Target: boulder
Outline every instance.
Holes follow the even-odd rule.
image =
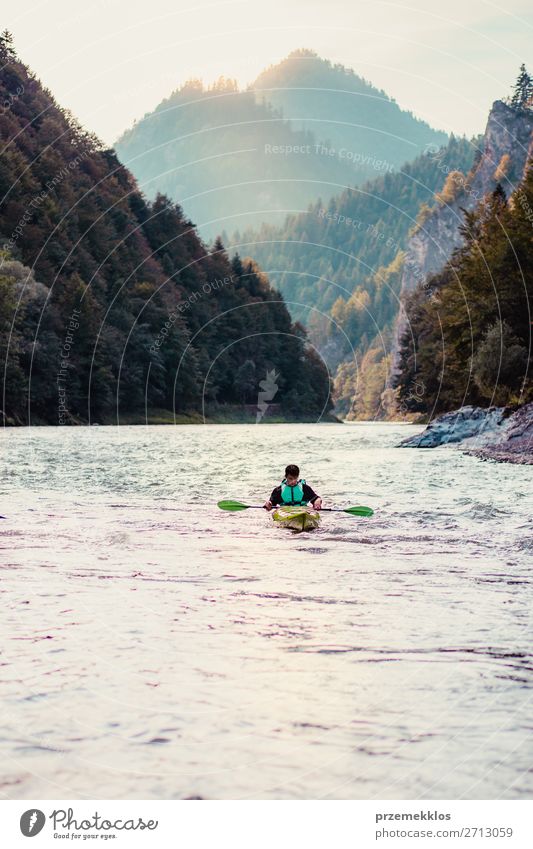
[[[498,431],[501,427],[506,418],[507,410],[503,407],[482,408],[473,406],[465,406],[456,411],[446,413],[433,420],[422,433],[403,440],[398,447],[408,447],[431,448],[452,443],[458,443],[475,437],[478,442],[501,435]]]
[[[482,408],[471,406],[465,406],[456,411],[446,413],[432,421],[422,433],[403,440],[398,447],[432,448],[454,443],[459,445],[466,453],[480,458],[520,464],[533,464],[533,403],[529,403],[513,412],[509,408],[501,407]]]
[[[472,447],[466,453],[485,459],[491,459],[503,462],[510,462],[518,464],[533,464],[533,402],[520,408],[508,418],[504,430],[499,439],[492,440],[483,446]]]

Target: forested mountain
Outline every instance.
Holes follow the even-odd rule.
[[[308,314],[310,306],[324,312],[329,312],[339,297],[346,300],[379,268],[388,265],[405,245],[409,230],[414,227],[421,206],[435,203],[435,194],[441,186],[447,169],[469,169],[474,158],[477,143],[452,137],[445,148],[429,150],[397,172],[379,177],[359,188],[346,190],[326,204],[320,199],[308,207],[306,212],[288,217],[282,226],[264,225],[257,230],[247,230],[232,237],[232,243],[246,246],[264,267],[271,270],[273,279],[290,302],[292,314],[314,326],[317,317]],[[324,345],[325,339],[322,334],[316,341]]]
[[[448,171],[459,169],[468,171],[475,158],[478,140],[469,141],[452,137],[446,147],[429,150],[395,173],[382,176],[357,189],[346,190],[326,205],[320,199],[304,213],[288,217],[282,227],[263,225],[259,230],[236,234],[234,245],[251,253],[268,272],[274,284],[282,291],[293,316],[303,321],[310,331],[311,337],[334,370],[338,368],[336,384],[337,407],[346,416],[358,397],[356,417],[372,417],[382,414],[380,398],[389,368],[393,329],[399,306],[404,246],[421,210],[432,205]]]
[[[309,132],[295,130],[269,103],[257,103],[252,91],[239,91],[234,82],[221,79],[210,88],[204,88],[200,81],[192,81],[184,85],[122,136],[115,145],[118,154],[136,176],[143,191],[151,198],[161,191],[180,202],[205,237],[211,237],[226,228],[236,229],[246,222],[260,222],[265,219],[282,221],[288,210],[303,208],[324,184],[332,193],[347,182],[348,172],[344,164],[317,154],[315,150],[316,138]]]
[[[208,251],[179,207],[160,194],[151,204],[144,199],[131,175],[114,155],[56,104],[52,96],[16,56],[9,32],[0,37],[0,198],[0,345],[3,373],[3,412],[5,423],[70,423],[80,421],[106,421],[156,408],[184,412],[221,409],[228,405],[256,404],[260,385],[268,375],[275,376],[276,399],[286,417],[316,419],[328,405],[329,378],[320,360],[305,344],[305,330],[293,324],[283,301],[252,261],[228,257],[220,241]]]
[[[429,409],[436,400],[436,375],[441,374],[433,346],[441,345],[438,322],[439,311],[425,304],[424,292],[442,287],[428,282],[428,276],[440,270],[464,239],[463,210],[472,210],[499,186],[508,197],[518,188],[531,147],[533,112],[526,102],[517,102],[515,95],[506,102],[497,101],[492,108],[484,135],[470,142],[452,138],[446,147],[430,150],[400,171],[356,189],[348,190],[327,204],[318,201],[304,214],[288,217],[284,227],[263,226],[259,231],[237,235],[235,245],[246,246],[269,273],[273,282],[283,291],[293,315],[306,321],[313,340],[334,370],[337,411],[350,418],[391,417]],[[413,315],[411,340],[406,333],[397,390],[392,387],[398,367],[398,338],[407,326],[400,308],[401,296],[418,287],[423,289],[406,302]],[[445,409],[460,405],[459,383],[453,378],[448,389],[444,383],[436,408]],[[508,319],[501,336],[516,354],[516,346],[525,344],[521,328]],[[466,377],[467,397],[481,403],[482,395],[478,385]],[[455,367],[469,371],[463,348],[458,348]],[[416,379],[418,354],[426,364],[425,378]],[[478,335],[490,330],[482,318]],[[514,303],[508,291],[503,289],[510,304]],[[516,391],[516,383],[502,391]],[[434,336],[429,336],[430,314]],[[421,341],[431,338],[427,349]],[[429,363],[434,370],[429,378]],[[469,317],[465,306],[464,321]],[[450,277],[450,268],[443,275]]]
[[[434,129],[408,111],[402,110],[394,100],[349,68],[320,58],[314,51],[302,49],[293,52],[283,61],[266,69],[255,81],[253,88],[257,93],[262,92],[265,99],[289,118],[298,128],[311,130],[316,138],[337,151],[353,152],[357,154],[353,161],[355,184],[359,184],[381,172],[401,167],[405,162],[413,159],[429,145],[441,146],[447,142],[447,134]]]
[[[402,283],[403,307],[398,327],[400,346],[393,369],[402,409],[411,412],[445,411],[464,404],[519,404],[532,398],[531,363],[533,276],[533,79],[522,65],[512,96],[504,102],[496,101],[489,116],[480,156],[468,174],[450,173],[441,193],[441,202],[428,211],[410,239],[403,270]]]
[[[495,101],[489,114],[484,135],[481,139],[473,167],[469,170],[442,168],[443,184],[432,206],[423,208],[407,244],[402,283],[402,292],[411,291],[430,274],[440,271],[456,247],[462,244],[461,224],[463,210],[473,210],[483,198],[492,193],[499,182],[507,195],[511,194],[522,180],[533,130],[533,112],[529,109],[516,108],[509,98],[507,102]]]
[[[532,339],[533,273],[533,79],[522,65],[512,98],[505,103],[495,103],[489,120],[482,159],[464,181],[452,181],[450,203],[462,204],[463,220],[460,230],[461,241],[442,270],[431,275],[404,299],[405,318],[402,322],[396,381],[401,406],[407,411],[424,413],[449,410],[467,403],[484,406],[522,404],[533,399]],[[472,208],[471,192],[478,186],[494,189]],[[442,214],[437,209],[433,216],[437,221]],[[496,158],[499,167],[492,170]]]
[[[287,212],[300,211],[320,196],[326,200],[340,193],[343,187],[362,184],[369,177],[391,172],[409,158],[415,158],[428,144],[439,145],[448,138],[399,108],[396,103],[347,68],[332,65],[308,51],[297,51],[278,65],[265,71],[249,90],[240,91],[234,81],[222,78],[208,89],[198,80],[189,81],[122,135],[115,145],[119,156],[135,175],[149,198],[162,191],[181,204],[206,237],[260,225],[264,221],[282,223]]]
[[[400,402],[410,412],[438,412],[453,409],[464,404],[489,405],[519,404],[533,399],[532,350],[533,261],[533,167],[530,166],[526,179],[509,200],[500,185],[474,212],[466,213],[462,231],[465,241],[442,270],[409,296],[405,305],[409,321],[404,334],[400,357],[400,370],[397,380]]]

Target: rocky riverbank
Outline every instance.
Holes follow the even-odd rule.
[[[400,443],[400,447],[431,448],[453,443],[469,454],[485,459],[521,464],[533,464],[533,402],[514,411],[504,407],[481,408],[470,406],[463,407],[456,411],[446,413],[432,421],[422,433],[404,440]]]

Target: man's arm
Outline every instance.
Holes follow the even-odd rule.
[[[312,504],[315,509],[321,509],[322,504],[322,500],[320,496],[316,494],[312,488],[308,484],[304,484],[303,488],[304,492],[304,499]]]
[[[273,490],[269,499],[263,505],[265,509],[270,510],[274,506],[281,504],[281,486],[276,486]]]

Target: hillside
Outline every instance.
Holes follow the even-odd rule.
[[[236,234],[232,243],[251,253],[269,273],[274,284],[283,292],[292,314],[308,326],[313,340],[334,368],[346,358],[352,359],[354,349],[365,349],[371,339],[384,330],[396,316],[401,285],[401,266],[398,255],[406,246],[410,229],[414,227],[421,206],[433,204],[435,192],[443,185],[443,169],[469,169],[476,153],[476,142],[452,137],[446,147],[428,151],[395,173],[380,177],[358,189],[346,190],[326,204],[319,200],[304,213],[288,217],[282,227],[264,225],[258,230]]]
[[[276,376],[275,399],[285,417],[315,419],[328,407],[329,378],[317,355],[306,346],[303,328],[293,325],[283,301],[254,263],[228,256],[220,242],[208,251],[179,207],[160,194],[151,204],[144,199],[129,171],[67,112],[62,110],[15,53],[9,33],[0,37],[0,144],[0,246],[0,349],[4,377],[3,414],[6,424],[35,423],[64,424],[137,418],[153,408],[183,414],[214,413],[257,402],[259,387],[268,374]],[[285,368],[287,361],[300,363],[298,370]]]
[[[372,176],[389,173],[409,158],[414,158],[429,144],[438,145],[446,141],[446,134],[436,131],[399,108],[393,101],[348,69],[332,65],[305,51],[297,51],[277,66],[266,70],[248,90],[240,91],[234,82],[223,78],[207,89],[197,79],[186,83],[124,133],[116,142],[117,154],[135,175],[149,198],[162,191],[181,204],[205,237],[261,225],[263,221],[282,224],[287,213],[301,211],[320,196],[326,200],[340,193],[345,186],[359,185]]]
[[[519,223],[525,212],[516,210],[516,198],[528,199],[527,164],[531,159],[533,131],[533,112],[530,105],[523,106],[513,98],[494,102],[470,169],[448,163],[439,152],[434,157],[441,174],[441,184],[432,201],[423,205],[403,251],[385,273],[394,280],[395,314],[385,331],[357,349],[358,358],[347,358],[339,368],[336,379],[337,404],[350,418],[391,417],[450,410],[463,404],[519,403],[530,396],[524,367],[524,353],[530,350],[529,326],[525,318],[530,312],[527,275],[531,266],[531,228]],[[506,365],[506,348],[511,351]]]
[[[399,171],[357,189],[347,190],[331,202],[312,205],[305,214],[289,217],[283,228],[263,226],[258,232],[238,233],[234,244],[244,246],[256,256],[286,298],[293,315],[305,321],[315,342],[335,373],[336,411],[350,419],[389,418],[425,410],[438,399],[439,410],[462,402],[454,399],[459,382],[456,375],[447,391],[438,392],[440,372],[433,369],[439,358],[429,341],[427,347],[426,379],[416,379],[418,341],[408,338],[411,331],[426,339],[431,325],[433,345],[440,344],[439,314],[433,310],[431,322],[420,304],[442,284],[428,282],[464,241],[464,210],[472,211],[498,187],[510,197],[522,179],[531,144],[533,112],[510,101],[494,103],[483,136],[470,142],[452,138],[446,147],[430,150]],[[479,387],[467,379],[465,388],[472,403],[482,403]],[[523,328],[517,334],[509,331],[507,340],[518,338],[524,343]],[[402,298],[409,306],[408,320],[400,309]],[[403,345],[401,375],[398,350],[400,337]],[[467,368],[459,353],[455,369]],[[482,336],[491,329],[485,323],[479,332]],[[397,378],[398,388],[393,390],[390,379]],[[446,281],[457,274],[448,268]],[[517,318],[507,323],[516,329]],[[414,298],[407,297],[412,290],[418,290]],[[421,310],[426,318],[420,324]]]
[[[418,155],[429,145],[439,146],[446,143],[448,134],[434,129],[408,111],[404,110],[383,91],[378,89],[350,68],[322,59],[313,51],[302,49],[293,52],[284,60],[261,73],[253,85],[255,92],[262,92],[266,100],[278,109],[300,129],[308,129],[325,145],[338,151],[345,151],[345,155],[355,154],[353,161],[354,181],[357,185],[384,172],[398,168]]]
[[[400,342],[394,372],[400,404],[406,411],[425,414],[450,410],[465,405],[519,405],[533,399],[533,381],[531,375],[533,276],[533,81],[531,77],[528,97],[522,102],[495,103],[489,117],[481,157],[469,174],[462,180],[449,180],[443,190],[447,202],[436,206],[426,224],[414,233],[409,248],[402,281],[404,307],[397,332]],[[426,275],[416,284],[410,272],[417,259]],[[434,246],[440,249],[441,264],[436,260]],[[432,250],[425,249],[431,238]]]
[[[508,103],[498,100],[492,106],[472,169],[449,170],[447,162],[441,161],[442,187],[435,202],[418,221],[406,247],[406,259],[402,282],[403,292],[412,291],[422,279],[441,269],[452,253],[461,243],[462,209],[471,210],[500,183],[506,193],[511,194],[523,178],[533,130],[533,114],[528,110],[518,110]]]
[[[312,133],[294,129],[270,104],[257,102],[252,92],[238,90],[232,81],[221,80],[209,89],[197,81],[187,83],[120,137],[115,146],[119,156],[136,176],[143,191],[151,198],[161,191],[180,203],[205,237],[213,237],[224,229],[237,229],[247,222],[260,222],[265,219],[282,221],[287,211],[304,208],[325,184],[332,194],[347,182],[349,172],[344,164],[320,155],[315,151],[316,140]]]

